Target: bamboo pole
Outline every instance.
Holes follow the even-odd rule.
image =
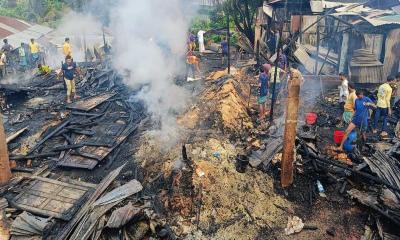
[[[11,174],[7,145],[6,141],[6,137],[3,124],[3,117],[0,113],[0,186],[6,185],[9,181],[12,175]]]
[[[295,156],[294,152],[295,144],[298,113],[299,102],[300,82],[298,79],[291,79],[289,83],[288,90],[287,110],[286,115],[284,137],[284,141],[282,159],[281,182],[282,187],[287,187],[291,185],[293,181],[293,165]]]

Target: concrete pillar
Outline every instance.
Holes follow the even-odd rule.
[[[285,123],[284,140],[283,151],[282,155],[281,178],[281,183],[282,187],[286,187],[290,186],[293,182],[293,165],[295,156],[294,152],[296,135],[297,133],[296,129],[297,127],[298,112],[299,104],[300,82],[298,79],[293,79],[289,81],[288,90],[288,95],[286,117]]]
[[[0,113],[0,186],[6,185],[9,181],[12,175],[11,174],[10,166],[9,161],[8,150],[6,141],[6,137],[4,129],[3,121],[3,117]]]

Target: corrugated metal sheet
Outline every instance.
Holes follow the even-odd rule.
[[[383,64],[378,60],[373,52],[369,49],[359,49],[354,51],[352,60],[350,64],[351,80],[357,83],[380,83],[384,81],[384,75]]]
[[[340,1],[334,1],[336,2],[330,1],[310,1],[311,8],[313,12],[318,13],[320,13],[324,11],[324,9],[330,9],[335,7],[344,6],[348,6],[352,4],[350,3],[344,3]]]
[[[369,67],[350,67],[350,78],[352,82],[359,83],[381,83],[385,81],[384,79],[383,66],[371,66]]]
[[[45,26],[39,25],[35,25],[31,27],[28,30],[32,32],[35,32],[42,35],[45,35],[53,31],[53,29]]]
[[[391,31],[390,31],[388,35],[387,34],[386,45],[384,63],[384,72],[385,76],[392,75],[396,74],[398,70],[399,66],[399,56],[396,50],[399,46],[400,33],[400,29],[395,29]]]
[[[0,38],[4,38],[12,34],[13,33],[9,31],[0,27]]]
[[[365,44],[365,48],[370,50],[375,54],[376,58],[380,58],[382,50],[383,36],[384,35],[378,34],[364,34]]]
[[[8,39],[10,44],[14,46],[18,46],[19,44],[23,42],[27,43],[29,42],[31,38],[36,39],[38,39],[50,32],[53,31],[51,30],[53,29],[45,27],[36,25],[25,30],[9,36],[6,38]]]
[[[0,40],[7,38],[10,44],[14,46],[19,46],[21,42],[28,43],[31,38],[38,39],[52,31],[52,29],[48,27],[35,24],[31,24],[21,20],[9,17],[0,16]]]
[[[15,18],[3,16],[0,16],[0,23],[2,23],[11,27],[19,31],[21,31],[25,30],[31,26],[30,24],[26,22]]]
[[[316,61],[315,59],[310,57],[305,49],[302,45],[298,44],[297,43],[297,48],[294,54],[297,60],[303,65],[307,72],[308,72],[312,74],[315,72],[315,65]],[[321,72],[323,74],[329,74],[333,72],[334,70],[329,68],[326,64],[325,65]],[[319,63],[318,72],[323,63]]]

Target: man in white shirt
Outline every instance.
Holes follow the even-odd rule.
[[[6,65],[7,59],[5,51],[1,50],[0,53],[0,72],[1,76],[0,79],[4,78],[6,74]]]
[[[197,35],[198,35],[199,48],[199,52],[202,53],[206,52],[205,51],[204,37],[204,33],[206,33],[205,31],[201,30],[200,30]]]
[[[342,104],[346,101],[349,95],[348,82],[346,75],[344,73],[340,73],[339,76],[340,82],[341,80],[341,85],[339,87],[340,92],[339,93],[339,103]]]

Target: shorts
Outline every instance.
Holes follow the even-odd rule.
[[[342,117],[344,122],[347,124],[349,124],[352,120],[352,118],[354,114],[354,112],[344,111],[346,112],[344,112]]]
[[[258,100],[258,104],[264,104],[267,100],[267,96],[259,96]]]
[[[367,131],[368,127],[368,119],[362,120],[361,121],[359,120],[353,119],[352,122],[354,124],[362,131]]]

